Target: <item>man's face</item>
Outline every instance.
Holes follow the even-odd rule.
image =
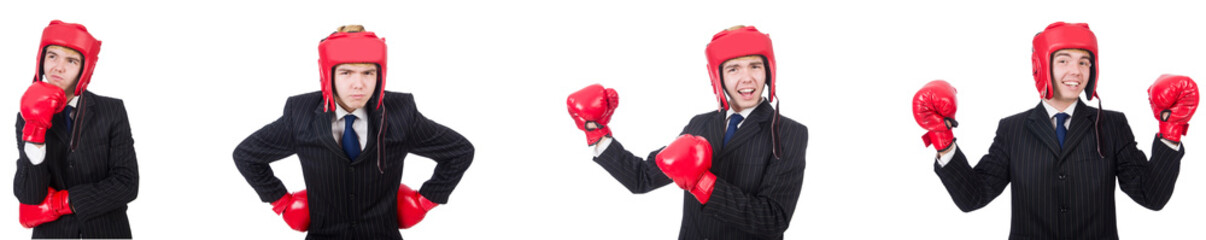
[[[1076,101],[1079,97],[1080,93],[1085,89],[1088,83],[1093,62],[1092,56],[1089,52],[1078,49],[1064,49],[1055,52],[1051,61],[1052,81],[1052,85],[1054,92],[1054,98],[1059,100]]]
[[[735,111],[743,111],[743,110],[756,107],[760,102],[766,79],[766,66],[761,56],[747,56],[732,59],[725,61],[721,66],[722,78],[725,88],[726,93],[728,94],[730,107]]]
[[[375,88],[378,74],[378,70],[376,64],[340,64],[335,67],[334,74],[334,81],[336,97],[336,102],[346,110],[350,112],[360,108],[364,107],[371,97]]]
[[[73,93],[75,87],[83,65],[82,55],[71,49],[55,45],[52,45],[46,48],[42,61],[42,70],[46,81],[51,84],[59,87],[69,94]]]

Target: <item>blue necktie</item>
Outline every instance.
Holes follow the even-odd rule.
[[[1065,141],[1065,137],[1067,132],[1067,128],[1066,128],[1064,123],[1070,115],[1061,112],[1055,115],[1056,121],[1056,132],[1059,142],[1061,149]]]
[[[727,145],[727,142],[732,138],[736,131],[740,122],[745,118],[738,114],[733,114],[729,121],[729,122],[724,138],[724,144],[721,146]]]
[[[344,117],[346,123],[342,140],[342,145],[343,149],[347,155],[351,160],[355,160],[361,152],[360,146],[357,135],[353,127],[353,123],[357,117],[353,115],[349,114]]]
[[[71,133],[73,125],[73,120],[71,117],[72,112],[74,107],[70,106],[66,106],[65,111],[64,109],[64,114],[66,125],[66,129],[69,134]]]

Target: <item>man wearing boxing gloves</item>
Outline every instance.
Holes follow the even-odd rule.
[[[1078,98],[1083,91],[1090,101],[1097,95],[1095,90],[1099,79],[1099,53],[1095,36],[1086,24],[1056,22],[1035,36],[1033,43],[1033,74],[1041,100],[1035,108],[1002,119],[988,152],[973,169],[956,142],[950,129],[958,125],[954,122],[956,109],[955,88],[943,81],[932,82],[921,89],[914,97],[914,115],[918,123],[929,132],[922,137],[926,145],[934,145],[938,152],[934,169],[958,207],[967,213],[988,204],[1012,182],[1012,218],[1010,239],[1117,239],[1114,193],[1115,177],[1122,190],[1137,203],[1152,210],[1161,210],[1171,197],[1184,153],[1180,140],[1199,101],[1196,84],[1185,76],[1162,75],[1148,90],[1152,108],[1161,127],[1152,141],[1152,159],[1139,150],[1126,118],[1122,113],[1088,106]]]
[[[97,95],[86,89],[96,65],[101,43],[92,36],[83,25],[53,20],[43,31],[33,83],[22,96],[20,112],[17,118],[16,131],[19,154],[13,190],[20,203],[19,213],[22,226],[33,229],[33,238],[132,238],[132,233],[126,212],[128,203],[136,198],[138,190],[138,170],[128,118],[122,100]]]
[[[679,239],[782,239],[793,215],[803,180],[808,132],[805,126],[778,114],[777,107],[770,104],[775,98],[775,62],[770,38],[753,27],[738,26],[716,33],[706,49],[709,73],[720,109],[694,116],[676,141],[662,149],[651,153],[646,161],[628,151],[615,139],[607,126],[620,98],[615,90],[592,85],[570,95],[567,100],[570,115],[581,130],[585,131],[588,145],[596,152],[594,160],[633,193],[645,193],[673,182],[684,190],[682,219]],[[763,98],[763,91],[769,86],[768,100]]]
[[[384,91],[387,53],[384,39],[358,25],[346,25],[319,43],[319,57],[322,91],[293,96],[288,99],[282,116],[245,139],[233,152],[235,165],[264,202],[270,202],[274,211],[293,229],[308,232],[307,239],[402,239],[398,230],[413,227],[433,208],[448,201],[449,196],[473,160],[474,149],[470,142],[455,131],[426,118],[417,110],[412,94]],[[404,160],[409,152],[437,161],[435,172],[418,192],[400,183]],[[307,189],[290,194],[279,179],[275,177],[269,163],[297,154],[302,166]]]

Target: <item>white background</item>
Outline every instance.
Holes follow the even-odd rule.
[[[89,91],[126,100],[140,167],[140,194],[128,210],[135,237],[151,239],[302,238],[259,200],[232,163],[231,152],[242,139],[279,116],[287,96],[319,90],[315,53],[317,42],[342,24],[360,24],[388,39],[390,58],[387,90],[415,93],[419,108],[428,117],[459,131],[476,145],[476,159],[447,204],[434,209],[421,224],[401,234],[412,239],[671,239],[677,236],[681,214],[681,191],[671,185],[643,195],[632,195],[590,159],[583,137],[565,112],[565,96],[587,85],[598,82],[619,91],[622,102],[611,123],[615,136],[640,157],[672,140],[691,116],[715,109],[705,68],[704,48],[714,33],[735,24],[754,25],[772,36],[776,49],[782,114],[811,127],[806,178],[787,239],[868,239],[925,237],[931,239],[1002,239],[1009,234],[1010,191],[986,207],[970,213],[959,212],[933,172],[933,148],[924,148],[908,105],[915,91],[931,79],[946,79],[958,88],[960,127],[954,130],[973,165],[989,146],[999,118],[1030,109],[1038,103],[1030,71],[1031,37],[1053,21],[1088,22],[1100,40],[1100,92],[1105,108],[1126,113],[1142,150],[1149,153],[1157,124],[1148,106],[1146,88],[1163,72],[1206,79],[1201,3],[1106,3],[1053,1],[982,3],[949,2],[943,3],[856,2],[822,3],[731,1],[614,1],[606,3],[429,1],[313,3],[241,1],[106,3],[64,1],[42,4],[18,1],[0,8],[0,80],[1,112],[17,113],[19,98],[31,79],[41,29],[52,19],[82,23],[105,44]],[[1163,211],[1147,211],[1118,190],[1116,196],[1120,237],[1127,239],[1203,239],[1201,216],[1206,216],[1206,167],[1200,154],[1205,129],[1200,126],[1184,138],[1186,151],[1175,195]],[[32,232],[18,225],[15,197],[0,197],[0,235],[4,238],[25,238]],[[272,164],[292,192],[304,188],[298,161],[293,157]],[[402,182],[416,187],[429,177],[434,162],[412,155]],[[17,157],[16,148],[0,148],[0,156]],[[12,162],[0,165],[0,173],[15,173]],[[10,192],[10,184],[3,183],[0,193]]]

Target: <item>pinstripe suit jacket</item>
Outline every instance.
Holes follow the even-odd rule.
[[[712,144],[713,160],[711,171],[717,178],[711,198],[705,206],[689,193],[683,190],[683,213],[679,239],[783,239],[783,233],[788,227],[800,193],[805,166],[805,152],[809,133],[805,126],[785,117],[781,117],[782,158],[776,159],[772,152],[771,125],[774,112],[769,103],[763,101],[745,120],[727,145],[721,146],[727,125],[724,112],[715,111],[695,116],[681,133],[703,136]],[[603,153],[594,160],[633,193],[645,193],[673,182],[656,165],[654,160],[660,149],[651,153],[646,161],[625,150],[619,141],[613,141]]]
[[[33,238],[131,238],[131,231],[126,212],[128,203],[136,198],[138,191],[138,168],[127,113],[121,100],[97,95],[86,90],[80,97],[73,127],[74,137],[66,129],[64,115],[66,111],[55,114],[52,120],[52,127],[46,132],[44,149],[46,154],[43,162],[37,165],[32,164],[24,151],[24,143],[21,139],[24,121],[18,113],[16,127],[17,147],[19,152],[13,190],[21,204],[41,204],[47,194],[47,186],[59,190],[68,189],[70,205],[74,213],[62,216],[57,220],[40,225],[33,230]],[[71,139],[75,139],[75,148],[71,149]]]
[[[957,150],[953,159],[944,167],[935,164],[935,170],[957,206],[966,213],[981,208],[993,200],[1011,183],[1012,213],[1010,239],[1117,239],[1114,196],[1116,178],[1121,189],[1137,203],[1152,210],[1160,210],[1170,199],[1178,174],[1184,147],[1179,151],[1174,151],[1157,139],[1152,140],[1153,156],[1150,160],[1138,149],[1128,122],[1122,113],[1106,110],[1101,112],[1100,124],[1101,146],[1097,143],[1094,122],[1098,110],[1080,102],[1074,111],[1063,149],[1059,146],[1053,124],[1041,103],[1034,109],[1002,119],[988,152],[973,169],[961,151]],[[1099,156],[1098,147],[1105,156]]]
[[[280,118],[247,137],[234,151],[233,156],[235,165],[264,202],[273,202],[288,192],[268,164],[297,153],[306,183],[311,221],[307,239],[401,239],[398,229],[396,197],[407,153],[412,153],[435,160],[437,165],[431,179],[424,183],[418,192],[434,203],[446,203],[451,193],[472,161],[474,149],[470,142],[455,131],[426,118],[417,110],[412,94],[387,92],[383,109],[369,108],[369,131],[367,145],[357,159],[349,159],[333,138],[331,126],[334,112],[323,112],[321,91],[290,97]],[[384,111],[386,124],[383,132],[379,126]],[[375,140],[382,137],[381,146]],[[370,103],[377,101],[375,96]]]

